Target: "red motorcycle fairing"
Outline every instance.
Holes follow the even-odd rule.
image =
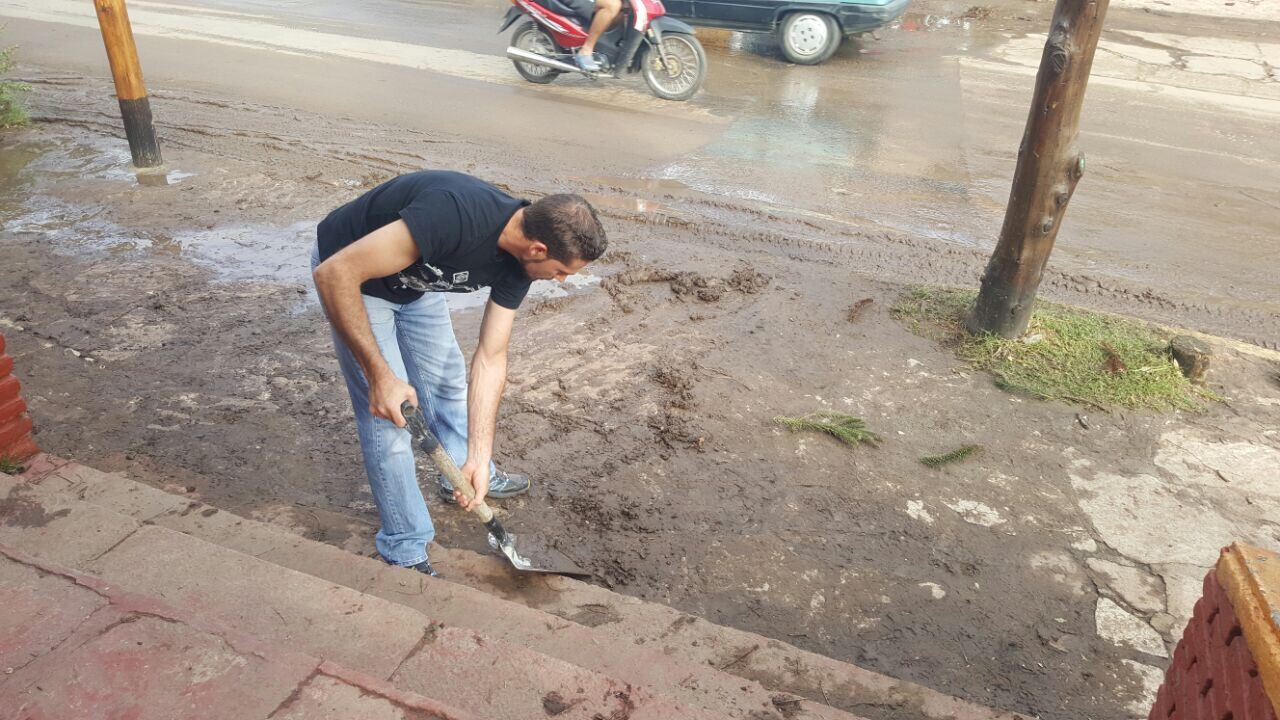
[[[577,48],[584,44],[587,36],[586,28],[582,27],[577,20],[559,14],[531,0],[514,0],[515,4],[544,25],[560,46],[569,49]],[[626,0],[625,4],[630,6],[634,11],[632,21],[634,29],[642,32],[646,31],[653,20],[667,14],[661,0]]]
[[[635,15],[633,27],[637,30],[645,31],[653,20],[661,16],[665,15],[666,12],[661,0],[630,0],[629,3],[635,10]]]
[[[587,35],[586,30],[580,26],[576,20],[560,15],[530,0],[514,0],[517,5],[537,21],[553,36],[556,43],[563,48],[570,49],[581,47],[585,42]]]

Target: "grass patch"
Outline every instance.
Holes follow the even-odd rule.
[[[941,467],[945,465],[963,461],[977,454],[982,448],[976,445],[966,445],[950,452],[940,455],[926,456],[921,458],[920,462],[928,467],[935,468]]]
[[[13,458],[5,457],[0,457],[0,473],[11,475],[18,475],[25,471],[25,466]]]
[[[977,296],[975,291],[918,287],[906,291],[892,308],[892,314],[907,324],[913,331],[952,346],[963,360],[994,374],[997,385],[1009,391],[1106,409],[1116,407],[1160,410],[1202,409],[1205,401],[1219,399],[1215,394],[1192,384],[1183,375],[1167,350],[1168,339],[1145,323],[1037,301],[1027,333],[1018,340],[1007,340],[994,335],[972,336],[964,328],[964,322]]]
[[[0,128],[6,128],[26,124],[29,118],[21,97],[30,90],[30,85],[5,79],[3,78],[16,64],[14,59],[15,47],[0,48]]]
[[[880,437],[868,430],[865,423],[862,419],[840,412],[823,410],[801,417],[775,417],[774,421],[794,432],[801,431],[816,431],[831,435],[847,445],[854,446],[865,443],[874,444],[880,443]]]

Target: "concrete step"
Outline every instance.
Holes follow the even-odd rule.
[[[592,667],[629,682],[655,688],[685,703],[730,709],[735,715],[754,713],[792,718],[850,718],[852,713],[878,720],[989,720],[1018,718],[1016,714],[993,710],[747,632],[715,625],[668,607],[623,596],[600,587],[562,577],[513,572],[501,558],[433,547],[432,562],[445,569],[450,583],[433,583],[419,577],[406,581],[398,572],[389,584],[386,566],[320,543],[311,542],[276,526],[247,520],[123,478],[75,466],[38,468],[33,474],[47,492],[70,493],[104,507],[189,534],[395,602],[436,614],[444,622],[486,631],[579,666]],[[492,607],[494,597],[509,601],[490,613],[466,613],[466,607]]]
[[[464,585],[434,580],[320,543],[310,541],[277,526],[248,520],[113,474],[105,474],[76,464],[39,473],[29,491],[52,502],[69,501],[91,504],[95,509],[126,514],[138,521],[170,529],[412,608],[446,625],[471,628],[580,667],[587,667],[632,685],[647,687],[680,703],[736,717],[793,718],[800,720],[856,720],[856,716],[806,699],[774,691],[703,663],[692,663],[668,655],[655,646],[647,647],[627,643],[625,652],[619,652],[619,641],[601,636],[585,624],[565,620]],[[446,550],[433,548],[433,557],[450,557]],[[461,553],[462,559],[484,559],[473,553]]]
[[[327,661],[245,635],[204,613],[185,611],[153,597],[126,592],[106,581],[0,546],[0,669],[0,717],[31,718],[129,717],[138,720],[243,720],[262,717],[277,720],[475,720],[479,717],[418,694],[403,692],[382,681]]]
[[[208,617],[269,645],[293,648],[387,682],[400,690],[435,698],[482,717],[516,720],[546,716],[549,707],[565,720],[623,716],[635,719],[683,717],[724,720],[729,714],[679,704],[650,690],[541,654],[513,642],[441,622],[420,611],[254,557],[169,528],[143,523],[108,507],[75,498],[74,486],[36,485],[0,475],[0,544],[45,562],[71,568],[166,603],[192,615]],[[422,576],[414,571],[383,566],[381,579],[391,587],[408,588]],[[82,467],[81,488],[85,477],[103,479]],[[115,490],[128,491],[126,485],[116,483]],[[115,497],[128,504],[128,494]]]

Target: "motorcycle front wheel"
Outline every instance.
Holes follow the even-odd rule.
[[[641,64],[642,74],[648,87],[659,98],[676,101],[685,101],[692,97],[704,82],[707,70],[707,58],[701,45],[694,35],[679,33],[667,33],[662,36],[661,58],[656,46],[646,45]]]
[[[558,53],[551,36],[532,21],[526,21],[516,28],[511,43],[514,47],[529,52],[550,57],[554,57]],[[550,67],[512,60],[517,72],[527,81],[538,84],[546,84],[552,82],[560,72]]]

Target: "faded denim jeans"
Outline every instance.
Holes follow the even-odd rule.
[[[362,294],[376,344],[395,375],[415,387],[421,409],[429,425],[458,466],[464,465],[467,452],[467,366],[455,337],[447,303],[441,293],[428,293],[417,300],[403,305]],[[369,412],[369,386],[361,366],[335,331],[333,336],[339,362],[352,402],[364,464],[381,523],[375,542],[380,555],[390,563],[404,566],[415,565],[427,559],[426,547],[434,538],[434,527],[416,478],[414,452],[410,432]],[[312,254],[312,270],[319,264],[318,248]]]

